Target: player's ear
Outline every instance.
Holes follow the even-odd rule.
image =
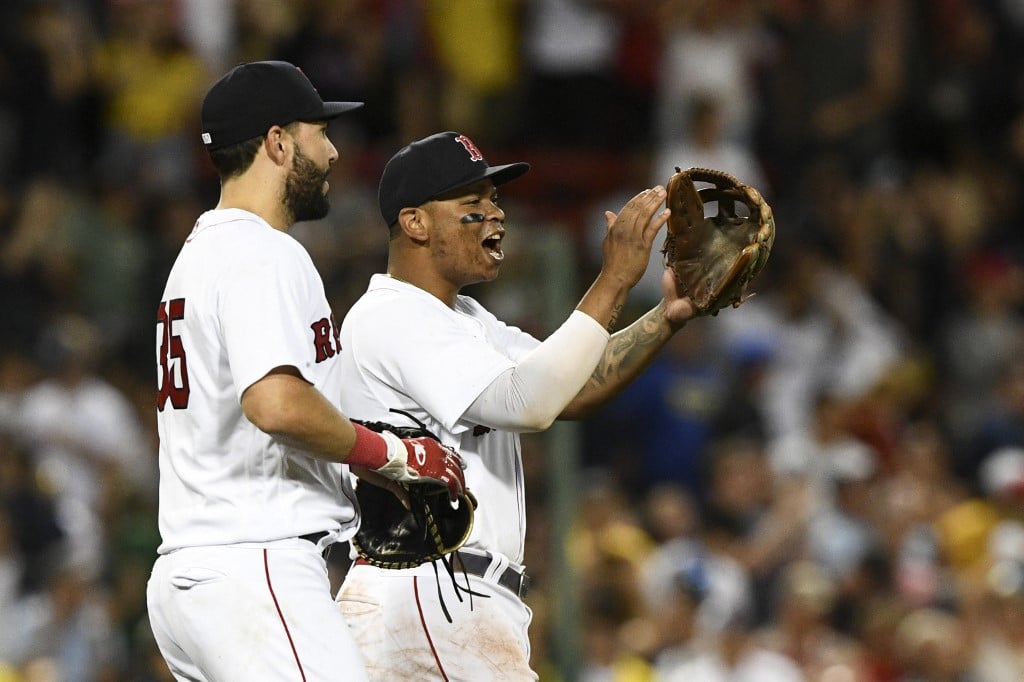
[[[284,165],[287,155],[286,151],[288,134],[286,130],[280,126],[275,125],[270,128],[264,137],[263,146],[269,158],[279,165]]]
[[[426,241],[429,235],[428,224],[428,217],[425,211],[420,208],[408,207],[401,210],[398,217],[398,230],[412,240],[416,242],[422,243]]]

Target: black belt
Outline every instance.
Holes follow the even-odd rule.
[[[484,577],[491,564],[491,557],[463,552],[458,552],[457,557],[453,557],[452,561],[453,567],[460,568],[466,573],[480,577]],[[531,579],[525,573],[510,566],[503,571],[497,578],[498,584],[504,587],[522,599],[526,596]]]
[[[461,569],[464,573],[484,578],[492,560],[489,557],[461,552],[457,552],[457,558],[452,557],[452,566],[457,570]],[[530,578],[525,573],[510,566],[498,577],[497,583],[522,599],[526,596],[530,583]],[[355,565],[371,565],[364,559],[360,557],[355,560]]]
[[[319,541],[326,536],[329,535],[329,531],[320,531],[299,536],[299,539],[305,540],[311,543],[315,546],[319,546]],[[331,545],[327,545],[323,550],[324,558],[327,558]]]
[[[317,545],[321,539],[328,535],[330,531],[320,531],[299,536],[299,539],[305,540]]]

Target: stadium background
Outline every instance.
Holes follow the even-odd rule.
[[[758,678],[861,681],[1024,680],[1024,417],[1022,186],[1024,159],[1024,1],[1005,0],[8,0],[0,12],[0,680],[166,680],[145,616],[144,587],[156,545],[153,314],[167,270],[196,216],[215,202],[217,186],[198,135],[198,102],[212,78],[241,60],[280,58],[299,64],[327,99],[364,100],[367,107],[330,129],[342,156],[332,176],[332,215],[293,230],[314,256],[339,316],[386,262],[385,232],[374,203],[382,161],[409,139],[450,128],[470,135],[492,163],[529,160],[534,170],[501,193],[509,218],[508,261],[498,281],[471,291],[503,318],[543,336],[567,313],[598,265],[602,215],[645,186],[666,181],[672,165],[706,165],[731,171],[760,188],[773,204],[780,237],[753,301],[688,327],[633,387],[593,419],[526,439],[533,658],[542,680],[666,680],[713,652],[761,666]],[[647,279],[630,300],[638,312],[657,299]],[[345,571],[344,551],[331,557],[336,581]]]

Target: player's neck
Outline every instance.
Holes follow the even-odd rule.
[[[258,216],[276,229],[285,232],[290,228],[292,223],[290,215],[280,200],[280,190],[275,184],[267,182],[257,175],[245,174],[243,176],[222,183],[217,209],[227,209],[234,208],[248,211]]]
[[[397,268],[389,265],[387,275],[392,278],[423,290],[437,298],[449,307],[454,307],[458,292],[458,288],[438,278],[434,278],[421,272],[412,271],[408,269]]]

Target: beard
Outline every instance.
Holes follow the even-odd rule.
[[[329,199],[322,189],[330,169],[322,170],[310,159],[302,153],[300,148],[296,147],[293,167],[286,180],[284,194],[284,205],[291,215],[293,222],[316,220],[326,217],[329,211]]]

